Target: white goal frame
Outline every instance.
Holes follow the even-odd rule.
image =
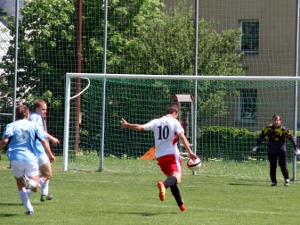
[[[155,79],[178,80],[196,80],[194,81],[203,80],[220,80],[243,81],[296,81],[295,90],[295,99],[298,100],[297,91],[298,81],[300,81],[300,77],[296,76],[233,76],[199,76],[187,75],[189,76],[181,75],[152,75],[130,74],[108,74],[86,73],[66,73],[65,105],[64,131],[63,154],[63,158],[62,171],[65,172],[68,170],[68,166],[69,132],[70,100],[78,96],[86,90],[89,86],[89,85],[82,91],[77,95],[72,97],[70,96],[71,90],[71,85],[70,78],[81,78],[85,79],[96,78],[104,78],[104,83],[106,82],[106,78],[139,79]],[[296,174],[296,164],[297,156],[294,156],[293,165],[293,180],[295,180]],[[297,101],[295,101],[295,107],[294,105],[295,115],[295,124],[294,131],[297,130],[297,117],[296,119],[297,111]],[[104,146],[102,146],[102,153],[100,156],[103,160],[103,152]],[[104,133],[101,138],[104,140]],[[105,97],[104,100],[105,103]]]

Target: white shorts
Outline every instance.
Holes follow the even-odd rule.
[[[48,162],[50,162],[48,157],[46,153],[41,154],[38,158],[38,165],[39,167],[47,163]]]
[[[20,161],[14,160],[15,161],[11,161],[11,166],[12,172],[14,176],[19,178],[20,177],[24,174],[31,177],[38,176],[39,174],[39,168],[37,163],[33,162]]]

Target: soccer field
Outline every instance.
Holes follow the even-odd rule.
[[[30,196],[35,212],[34,216],[24,216],[25,210],[20,201],[15,182],[5,159],[0,161],[0,225],[25,224],[88,224],[192,224],[223,225],[260,224],[265,225],[270,224],[300,224],[300,219],[298,213],[298,205],[300,183],[292,181],[290,187],[284,187],[282,177],[278,170],[278,187],[270,187],[270,182],[268,176],[268,163],[262,163],[246,166],[239,163],[234,163],[231,170],[227,169],[228,165],[215,162],[205,162],[195,176],[189,171],[185,170],[182,181],[179,187],[187,209],[183,212],[180,211],[169,189],[166,194],[166,200],[162,203],[158,197],[157,180],[164,180],[164,176],[160,171],[155,161],[125,160],[116,159],[106,160],[107,166],[114,163],[124,167],[124,172],[117,170],[109,170],[105,172],[61,172],[61,158],[57,157],[59,161],[54,164],[54,174],[50,184],[50,193],[54,196],[53,200],[41,203],[39,200],[40,196],[39,192]],[[251,172],[250,166],[261,175],[257,179],[249,178],[250,174],[243,175],[247,170]],[[236,170],[235,174],[225,172]],[[127,169],[131,164],[132,170]]]

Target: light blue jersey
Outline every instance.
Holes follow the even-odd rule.
[[[22,120],[18,120],[7,125],[4,132],[3,137],[4,138],[6,137],[10,139],[8,146],[7,155],[10,161],[17,160],[17,161],[38,162],[38,151],[36,145],[36,140],[38,137],[41,141],[47,137],[46,133],[39,127],[35,125],[36,124],[28,120],[24,119]]]
[[[43,118],[38,114],[34,112],[33,111],[30,115],[30,116],[29,120],[36,124],[36,126],[40,127],[40,129],[45,130],[44,127]],[[39,156],[45,153],[45,152],[44,148],[39,140],[36,140],[36,144],[38,151],[38,156]]]

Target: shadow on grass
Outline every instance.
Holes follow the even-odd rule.
[[[1,208],[3,209],[4,207],[13,206],[19,206],[24,204],[21,203],[0,203],[0,207],[0,211],[4,211],[5,210],[1,210]],[[10,213],[0,213],[0,218],[5,218],[17,216],[20,216],[20,214]],[[1,221],[0,223],[1,225]]]
[[[0,201],[0,206],[11,206],[24,205],[21,203],[1,203]]]
[[[119,212],[116,214],[126,214],[135,215],[139,215],[145,217],[147,217],[160,215],[163,213],[152,213],[136,212]],[[117,213],[111,212],[106,212],[104,213],[111,214],[115,214]],[[170,214],[174,215],[178,213],[173,212],[175,213],[164,213],[166,214]]]
[[[267,186],[264,184],[253,184],[247,183],[249,184],[245,183],[229,183],[229,185],[236,186],[259,186],[257,187]]]
[[[3,217],[8,217],[19,216],[19,214],[12,214],[4,213],[0,213],[0,218]]]

